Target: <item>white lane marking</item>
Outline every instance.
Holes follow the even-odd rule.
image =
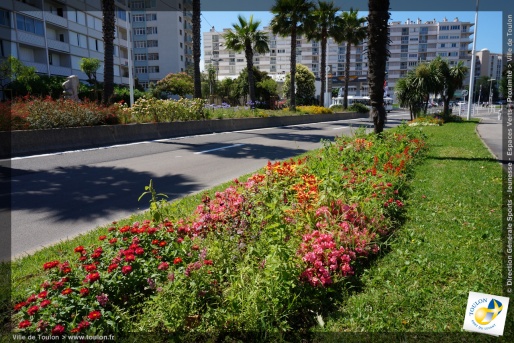
[[[245,144],[234,144],[236,145],[227,146],[213,149],[197,152],[193,153],[196,154],[201,154],[214,151],[227,149],[244,145]]]

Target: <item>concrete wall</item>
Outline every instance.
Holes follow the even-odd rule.
[[[213,120],[180,122],[119,125],[112,125],[88,127],[6,132],[0,132],[0,158],[6,158],[79,149],[99,147],[141,141],[171,138],[193,135],[271,127],[358,118],[366,118],[368,114],[350,113],[338,113],[334,114],[306,115],[278,117]]]

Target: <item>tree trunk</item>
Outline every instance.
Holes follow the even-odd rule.
[[[326,28],[323,28],[321,44],[321,58],[320,75],[321,87],[320,102],[320,106],[324,106],[324,97],[326,91],[327,93],[326,84],[326,76],[327,78],[326,69],[326,55],[327,37]]]
[[[296,111],[296,96],[295,90],[296,68],[296,36],[297,38],[296,31],[296,23],[291,30],[291,42],[290,65],[290,110],[294,112]]]
[[[345,79],[344,92],[343,108],[346,109],[348,108],[348,93],[349,89],[350,73],[350,68],[351,48],[351,44],[347,43],[346,46],[346,50],[345,71]]]
[[[370,94],[371,111],[371,115],[373,119],[375,133],[379,134],[383,131],[384,127],[386,113],[384,105],[384,89],[386,66],[387,59],[389,55],[388,47],[389,37],[388,21],[389,19],[389,0],[369,0],[368,5],[369,9],[368,24],[368,55],[369,65],[368,78]]]
[[[249,82],[249,95],[251,104],[251,108],[255,108],[255,88],[253,70],[253,51],[251,46],[251,42],[246,45],[245,51],[245,55],[247,62],[248,84]]]
[[[115,18],[115,5],[114,0],[102,0],[102,6],[103,24],[102,28],[103,30],[104,52],[104,84],[102,100],[103,104],[107,105],[111,103],[112,97],[114,90],[114,75],[113,60],[114,48]]]
[[[201,51],[200,43],[201,37],[201,22],[200,18],[201,12],[201,5],[200,0],[193,0],[192,3],[193,8],[192,19],[193,43],[193,51],[194,73],[194,98],[202,98],[201,75],[200,69]]]

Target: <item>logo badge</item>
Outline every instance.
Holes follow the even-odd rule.
[[[468,300],[464,322],[463,329],[467,331],[478,332],[498,336],[503,335],[509,300],[509,298],[487,294],[473,292],[469,292]]]

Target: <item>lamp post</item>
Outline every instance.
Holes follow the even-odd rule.
[[[476,49],[476,43],[477,35],[478,27],[477,29],[478,21],[478,16],[479,0],[477,0],[476,4],[475,23],[475,28],[474,32],[472,53],[471,66],[470,79],[468,104],[467,109],[467,120],[470,120],[472,100],[473,99],[474,77],[475,73]]]
[[[492,85],[493,81],[496,81],[496,79],[490,78],[492,79],[488,80],[490,82],[489,99],[489,105],[493,104],[492,103],[493,97],[492,89]]]

